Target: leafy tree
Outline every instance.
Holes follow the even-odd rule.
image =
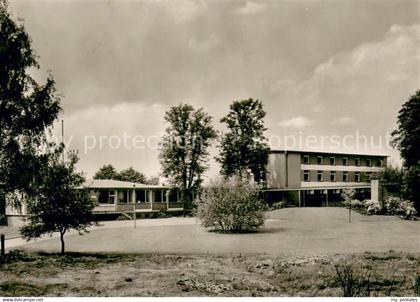
[[[158,176],[153,177],[153,176],[149,178],[148,178],[145,183],[149,185],[159,185],[160,180]]]
[[[209,154],[208,149],[211,143],[216,137],[216,133],[211,124],[212,118],[201,109],[195,109],[191,105],[185,104],[171,107],[165,114],[164,118],[169,125],[164,136],[160,157],[163,175],[169,179],[172,185],[180,188],[181,198],[184,203],[184,208],[188,209],[191,205],[190,195],[200,188],[202,181],[202,175],[208,168],[206,164]]]
[[[140,183],[146,183],[146,176],[142,173],[137,171],[131,167],[130,168],[123,170],[117,174],[117,176],[115,179],[123,181],[126,181]]]
[[[403,161],[403,165],[405,169],[404,183],[405,193],[406,197],[414,203],[417,212],[420,212],[420,89],[415,94],[410,97],[408,101],[404,103],[398,115],[398,129],[392,132],[393,139],[392,144],[400,151]]]
[[[93,177],[95,179],[117,179],[118,177],[118,173],[116,169],[110,164],[109,165],[105,165],[100,168],[95,174]]]
[[[265,128],[263,119],[266,115],[261,101],[251,99],[236,101],[231,105],[229,113],[221,119],[221,123],[226,123],[229,131],[223,135],[221,139],[221,151],[217,161],[221,163],[221,174],[228,177],[233,175],[248,176],[252,174],[255,181],[261,183],[265,179],[269,148],[264,135]]]
[[[92,211],[94,207],[94,201],[89,195],[87,191],[81,188],[85,180],[82,174],[75,171],[75,165],[78,160],[77,153],[69,153],[69,161],[64,163],[59,160],[59,156],[55,156],[50,162],[48,166],[44,167],[42,171],[42,183],[38,184],[36,194],[32,195],[28,203],[28,223],[20,229],[22,235],[28,240],[39,237],[45,234],[60,233],[61,247],[61,254],[64,254],[65,248],[64,235],[71,229],[75,229],[80,233],[87,230],[87,227],[91,225],[92,218]]]
[[[29,74],[30,69],[39,69],[37,58],[31,45],[31,40],[23,25],[16,23],[8,10],[7,1],[0,1],[0,182],[5,193],[17,190],[30,193],[33,188],[33,182],[42,166],[47,164],[49,155],[44,152],[43,147],[51,147],[52,143],[47,143],[45,130],[53,124],[61,110],[58,98],[55,93],[55,82],[50,74],[44,84],[36,82]]]

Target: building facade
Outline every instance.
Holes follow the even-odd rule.
[[[180,200],[179,190],[171,187],[156,185],[148,185],[146,184],[115,180],[101,179],[88,180],[80,189],[88,191],[95,202],[95,206],[92,212],[98,219],[105,218],[105,216],[116,217],[123,215],[130,219],[134,216],[152,217],[158,212],[166,211],[171,212],[179,212],[183,211],[183,204]],[[27,207],[26,203],[22,202],[22,207],[18,210],[10,205],[6,207],[6,211],[7,222],[9,226],[21,226],[26,222],[27,214]],[[10,194],[9,198],[19,198],[19,196],[11,196]]]
[[[280,201],[287,201],[297,206],[331,206],[341,204],[341,194],[343,189],[350,187],[356,189],[356,198],[361,199],[370,198],[370,179],[377,173],[381,172],[386,164],[387,156],[382,155],[352,154],[306,151],[270,150],[269,159],[267,170],[267,186],[266,195],[269,203]]]

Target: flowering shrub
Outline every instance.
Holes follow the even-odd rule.
[[[384,203],[385,209],[388,214],[394,215],[398,215],[401,210],[401,199],[397,197],[391,196],[384,201]]]
[[[403,200],[397,197],[389,196],[384,202],[384,209],[378,201],[370,200],[358,201],[360,200],[343,201],[343,203],[346,207],[350,207],[350,202],[353,209],[363,212],[368,215],[381,214],[386,214],[398,216],[403,219],[410,220],[416,220],[417,212],[412,202],[407,200]]]
[[[364,200],[363,203],[364,208],[365,212],[369,215],[377,214],[381,212],[381,206],[379,202],[378,201],[370,200]]]
[[[356,199],[352,199],[354,200],[345,200],[341,203],[343,203],[345,207],[349,207],[351,203],[351,207],[356,210],[362,210],[364,209],[364,205],[363,202]]]
[[[415,208],[413,203],[407,200],[401,200],[400,205],[399,214],[401,218],[409,220],[415,220],[417,215],[417,212]]]
[[[232,178],[227,180],[220,180],[212,181],[209,187],[205,188],[200,196],[196,201],[197,209],[197,215],[204,227],[211,227],[217,230],[232,232],[239,232],[255,230],[264,224],[264,213],[265,205],[260,195],[260,190],[258,186],[247,181],[236,178]]]

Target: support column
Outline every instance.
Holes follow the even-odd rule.
[[[301,197],[302,191],[301,190],[297,191],[299,192],[298,197],[298,206],[301,207]]]
[[[329,201],[328,198],[328,188],[326,191],[326,207],[330,206],[328,204]]]

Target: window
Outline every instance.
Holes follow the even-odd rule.
[[[317,181],[322,182],[323,180],[323,172],[322,171],[318,171],[317,174]]]
[[[360,158],[355,158],[355,164],[356,166],[360,166]]]
[[[330,157],[330,165],[335,165],[335,157],[331,156],[333,157]]]
[[[335,171],[331,171],[330,174],[330,180],[331,182],[335,182],[336,180],[336,172]]]
[[[109,193],[109,198],[108,203],[113,204],[115,201],[115,192],[114,190],[110,190]]]
[[[304,181],[309,181],[309,172],[310,171],[306,170],[304,172]]]
[[[372,164],[371,159],[367,159],[366,162],[368,167],[369,165],[369,168]]]
[[[383,161],[380,159],[377,160],[377,165],[376,163],[377,167],[381,167],[383,165]]]
[[[343,165],[347,166],[348,164],[348,158],[347,157],[343,157],[342,159]]]
[[[309,164],[309,155],[304,155],[303,158],[303,163],[305,164]]]
[[[360,172],[356,172],[355,175],[355,182],[360,182]]]
[[[369,182],[371,179],[371,172],[366,172],[366,178]]]
[[[322,156],[317,156],[317,164],[322,165],[323,164],[323,160]]]
[[[348,182],[348,172],[343,172],[343,182]]]

